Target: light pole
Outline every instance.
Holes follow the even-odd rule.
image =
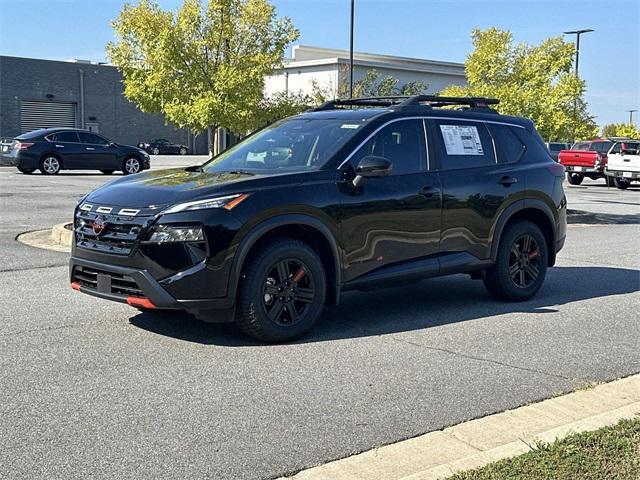
[[[632,125],[633,125],[633,113],[638,111],[639,110],[632,109],[631,110],[627,110],[625,111],[629,113],[629,124]]]
[[[353,66],[354,62],[353,57],[354,33],[354,0],[351,0],[350,5],[350,82],[349,97],[353,99],[353,75],[354,75],[353,71],[354,67]]]
[[[580,40],[580,36],[585,33],[593,32],[593,29],[580,29],[582,30],[568,31],[562,32],[565,34],[576,34],[576,43],[575,66],[575,73],[578,77],[579,67],[579,60]]]

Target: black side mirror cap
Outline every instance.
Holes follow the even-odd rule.
[[[359,187],[365,184],[368,178],[378,178],[386,176],[392,171],[392,165],[390,161],[384,157],[370,155],[362,158],[356,168],[356,176],[353,180],[353,186]]]

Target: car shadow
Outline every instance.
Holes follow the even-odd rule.
[[[545,314],[558,311],[553,307],[578,301],[635,292],[640,289],[640,273],[636,270],[618,268],[589,266],[585,267],[555,267],[549,270],[545,283],[538,295],[529,301],[518,303],[507,303],[494,300],[486,291],[481,282],[471,280],[465,274],[427,280],[410,285],[365,292],[350,292],[343,295],[339,307],[325,309],[324,314],[312,331],[302,338],[291,343],[309,343],[380,335],[425,329],[431,327],[475,320],[516,312]],[[186,313],[168,312],[145,312],[130,318],[130,324],[157,334],[191,342],[238,347],[247,347],[265,345],[243,335],[234,324],[209,324],[201,322]]]

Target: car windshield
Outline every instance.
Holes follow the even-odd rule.
[[[358,121],[335,119],[313,119],[295,118],[277,122],[254,134],[221,154],[204,165],[203,169],[208,172],[235,171],[245,171],[263,174],[305,171],[319,169],[350,139],[356,134],[363,125],[363,121]]]

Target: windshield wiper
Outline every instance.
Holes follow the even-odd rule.
[[[217,173],[226,173],[233,174],[248,175],[252,176],[256,174],[255,173],[244,170],[232,170],[227,172],[222,171]]]
[[[183,170],[190,172],[203,172],[204,170],[202,166],[200,165],[195,165],[187,167]]]

